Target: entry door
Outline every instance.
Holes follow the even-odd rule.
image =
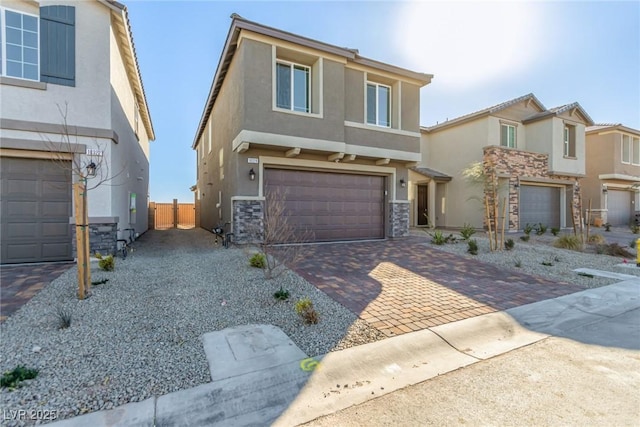
[[[422,226],[428,225],[428,185],[418,185],[417,202],[417,210],[418,208],[417,217],[417,225]]]

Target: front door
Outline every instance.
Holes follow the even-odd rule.
[[[428,191],[427,193],[428,185],[418,185],[417,187],[418,191],[417,196],[417,226],[428,226],[428,213],[427,209],[428,203]]]

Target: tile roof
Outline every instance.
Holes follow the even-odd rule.
[[[451,181],[452,177],[443,173],[430,168],[424,167],[412,167],[409,169],[426,177],[431,178],[436,181]]]

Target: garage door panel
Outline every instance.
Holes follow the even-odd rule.
[[[6,204],[7,208],[6,213],[2,212],[9,218],[26,218],[36,217],[38,214],[38,203],[33,201],[8,201]]]
[[[610,189],[607,194],[607,203],[608,207],[607,220],[610,224],[618,226],[621,225],[628,225],[631,219],[632,213],[632,192],[624,190],[612,190]]]
[[[528,224],[532,225],[541,223],[549,227],[560,227],[560,203],[561,193],[559,187],[527,186],[522,185],[520,189],[520,227],[523,228]]]
[[[69,224],[59,223],[42,223],[42,230],[41,235],[46,238],[51,238],[51,237],[55,238],[67,236],[69,235],[69,228],[70,228]]]
[[[42,211],[41,216],[45,218],[58,217],[64,216],[69,217],[71,213],[70,210],[70,204],[66,201],[43,201],[41,204]]]
[[[38,235],[39,229],[39,225],[35,223],[31,222],[12,222],[7,224],[6,230],[3,234],[3,239],[34,239]]]
[[[70,244],[60,243],[44,243],[42,246],[42,254],[43,258],[49,259],[54,258],[61,252],[70,251]]]
[[[22,180],[16,179],[12,179],[7,182],[6,187],[6,196],[20,196],[30,198],[34,197],[38,195],[38,183],[35,181],[27,179]]]

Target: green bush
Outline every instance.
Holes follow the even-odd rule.
[[[511,250],[514,248],[515,244],[514,240],[510,238],[504,242],[505,249],[507,250]]]
[[[18,365],[17,367],[10,371],[5,372],[0,379],[0,386],[5,387],[10,389],[14,389],[19,387],[21,382],[25,380],[32,379],[36,378],[39,371],[36,369],[29,369],[22,365]]]
[[[631,227],[630,227],[633,234],[639,234],[640,232],[640,226],[633,224],[632,223]],[[609,231],[608,229],[607,231]]]
[[[289,291],[286,290],[281,286],[279,290],[274,293],[274,298],[281,301],[284,301],[288,299],[290,295]]]
[[[471,239],[467,241],[468,245],[468,249],[467,252],[473,255],[477,255],[478,251],[478,245],[476,240],[475,239]]]
[[[266,258],[264,254],[262,253],[255,253],[250,259],[250,265],[253,267],[264,269],[266,266]]]
[[[316,311],[311,300],[307,297],[300,300],[296,302],[295,306],[295,310],[297,314],[301,317],[306,324],[317,324],[319,319]]]
[[[465,223],[460,231],[460,233],[462,237],[465,241],[469,240],[472,235],[475,234],[476,230],[469,224]]]
[[[515,258],[514,261],[514,266],[518,268],[521,268],[522,267],[522,263],[521,259],[517,258]]]
[[[637,243],[637,242],[635,239],[630,241],[629,246],[631,248],[635,248]]]
[[[574,235],[567,234],[558,238],[553,244],[555,247],[560,248],[573,250],[578,251],[582,250],[582,245],[581,241],[579,237]]]
[[[442,245],[446,243],[447,241],[446,237],[444,235],[441,230],[437,230],[432,233],[429,233],[432,238],[431,242],[436,245]]]
[[[535,228],[537,236],[538,235],[544,235],[546,232],[548,227],[542,223],[539,223],[537,227]]]
[[[557,236],[559,234],[560,230],[560,229],[556,227],[552,227],[554,228],[551,228],[551,232],[553,236]]]
[[[604,244],[606,243],[606,239],[602,235],[598,234],[594,234],[589,236],[588,241],[589,244]]]
[[[532,231],[534,230],[534,226],[528,223],[527,223],[523,229],[523,231],[525,234],[525,235],[529,236]]]
[[[99,268],[105,271],[113,271],[115,268],[115,261],[112,255],[109,255],[105,257],[100,256],[99,261]]]
[[[528,234],[524,234],[526,235],[520,236],[520,239],[525,242],[528,242],[530,239],[530,235]]]
[[[56,309],[55,315],[57,320],[58,325],[58,329],[65,329],[70,327],[72,319],[72,314],[70,310],[64,308],[59,306]]]

